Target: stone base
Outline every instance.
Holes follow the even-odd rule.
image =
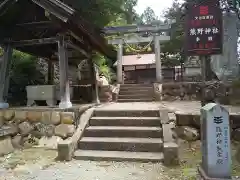
[[[198,170],[200,177],[199,176],[198,180],[232,180],[232,178],[212,178],[208,177],[202,167],[200,166],[198,169]]]
[[[0,102],[0,109],[4,109],[9,108],[9,104],[7,103],[2,102],[1,104]]]
[[[71,108],[72,107],[72,103],[69,101],[65,102],[60,102],[59,104],[59,108],[62,109]]]
[[[99,99],[97,97],[96,101],[96,105],[100,105],[101,103]]]
[[[78,127],[73,136],[63,141],[59,142],[58,147],[58,159],[64,161],[64,160],[68,161],[72,160],[74,152],[76,148],[80,138],[82,137],[84,130],[87,126],[89,121],[93,114],[94,110],[94,108],[89,108],[91,109],[86,110],[81,116],[79,121],[80,123]]]
[[[0,148],[1,146],[0,151],[0,156],[6,155],[13,152],[14,151],[14,147],[12,146],[11,137],[7,137],[3,138],[0,138]]]
[[[164,155],[164,165],[167,166],[175,166],[179,165],[179,159],[178,148],[178,144],[174,142],[164,142],[164,147],[163,151]]]

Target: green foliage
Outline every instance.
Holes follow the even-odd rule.
[[[172,67],[180,65],[180,58],[181,58],[179,54],[177,54],[171,55],[166,53],[162,53],[161,56],[161,57],[163,60],[163,62],[162,62],[164,66],[168,67]]]
[[[149,7],[147,7],[144,11],[142,15],[141,16],[142,21],[146,24],[149,24],[153,22],[154,21],[158,20],[158,18],[155,13],[153,9]]]
[[[177,65],[178,64],[186,59],[184,52],[183,54],[184,40],[184,15],[185,11],[182,7],[182,4],[178,1],[180,0],[174,0],[172,7],[169,8],[165,13],[165,18],[168,19],[175,19],[176,21],[176,23],[172,25],[171,38],[171,40],[164,43],[162,47],[162,51],[165,55],[165,56],[169,55],[173,55],[178,56],[178,60],[179,62],[176,61]]]
[[[10,74],[10,84],[9,89],[8,100],[11,104],[15,104],[22,105],[26,103],[26,86],[31,85],[40,85],[45,83],[44,75],[37,68],[37,58],[33,56],[32,56],[18,51],[14,51],[13,53],[12,60],[12,64]]]
[[[102,73],[108,80],[110,82],[114,81],[116,78],[116,76],[112,69],[111,70],[109,63],[108,65],[108,60],[103,56],[98,53],[97,52],[93,58],[94,63],[99,67],[100,71],[100,73]]]
[[[85,1],[70,0],[65,2],[81,12],[82,17],[83,17],[90,22],[92,22],[101,27],[108,25],[110,22],[114,21],[120,17],[125,20],[126,20],[126,23],[132,23],[132,20],[134,20],[136,13],[133,7],[137,4],[137,0],[91,0]]]

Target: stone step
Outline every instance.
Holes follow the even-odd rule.
[[[153,94],[152,93],[148,93],[144,94],[134,93],[136,94],[122,94],[118,95],[118,99],[153,99]]]
[[[162,128],[160,127],[143,127],[125,126],[91,126],[87,128],[86,128],[84,132],[84,137],[129,137],[148,138],[161,138],[162,136]]]
[[[152,92],[153,88],[154,87],[139,87],[141,86],[137,87],[122,87],[121,85],[120,90],[121,91],[132,91],[136,90],[134,91],[143,90],[151,90]]]
[[[136,99],[118,99],[118,102],[153,102],[154,100],[154,98],[142,98],[140,97]]]
[[[93,116],[98,117],[159,117],[159,110],[150,110],[152,109],[146,110],[111,110],[99,109],[95,109]]]
[[[151,93],[152,95],[153,91],[154,90],[144,89],[136,89],[138,90],[132,89],[123,89],[125,90],[120,90],[119,93],[119,95],[124,94],[122,95],[127,94],[136,94],[136,91],[138,94],[142,94],[149,93],[150,94]]]
[[[134,87],[153,87],[153,84],[121,84],[120,87],[131,87],[129,88]]]
[[[162,152],[163,148],[163,143],[161,138],[134,138],[106,137],[84,137],[80,140],[79,145],[79,149],[88,150],[98,150],[117,151],[129,151],[148,152]]]
[[[117,151],[107,151],[89,150],[76,150],[74,154],[74,158],[78,160],[93,160],[98,161],[96,160],[109,161],[125,161],[144,162],[163,162],[163,153],[157,152],[156,153],[150,152],[135,152]]]
[[[156,126],[157,127],[161,126],[160,122],[160,118],[158,117],[92,117],[90,121],[90,126],[145,126],[152,127]]]

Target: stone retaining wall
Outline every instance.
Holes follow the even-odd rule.
[[[171,101],[180,100],[185,100],[197,101],[201,100],[201,90],[202,84],[198,82],[176,82],[174,83],[165,83],[161,85],[157,84],[158,83],[154,84],[154,86],[155,96],[157,100]],[[219,86],[213,90],[216,95],[217,100],[222,104],[230,105],[234,105],[239,104],[240,100],[240,96],[239,95],[240,91],[239,88],[235,88],[229,85],[223,84],[219,84]],[[210,82],[206,82],[204,86],[205,89],[208,86]]]
[[[198,114],[194,114],[178,112],[175,112],[176,118],[176,124],[177,132],[178,136],[187,136],[192,135],[190,136],[194,138],[192,139],[200,139],[201,126],[200,117],[200,113]],[[240,114],[236,113],[230,113],[230,118],[229,116],[230,124],[231,136],[233,140],[240,141]],[[189,136],[188,139],[191,139]]]
[[[55,144],[55,148],[57,148],[57,143],[72,136],[74,133],[76,128],[75,119],[79,117],[83,112],[91,106],[85,106],[81,107],[70,108],[67,112],[57,108],[56,109],[50,108],[36,108],[38,107],[30,108],[18,108],[14,109],[0,110],[0,144],[1,148],[0,152],[0,156],[7,154],[11,152],[16,148],[20,148],[36,146],[41,142],[42,142],[42,138],[54,138]]]

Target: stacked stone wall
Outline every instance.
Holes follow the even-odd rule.
[[[0,156],[7,154],[13,151],[17,148],[26,148],[34,146],[38,146],[40,141],[44,138],[53,138],[57,141],[55,147],[57,147],[57,143],[72,136],[75,131],[75,112],[65,112],[49,110],[38,110],[30,109],[32,110],[18,109],[9,109],[7,110],[0,110]]]

